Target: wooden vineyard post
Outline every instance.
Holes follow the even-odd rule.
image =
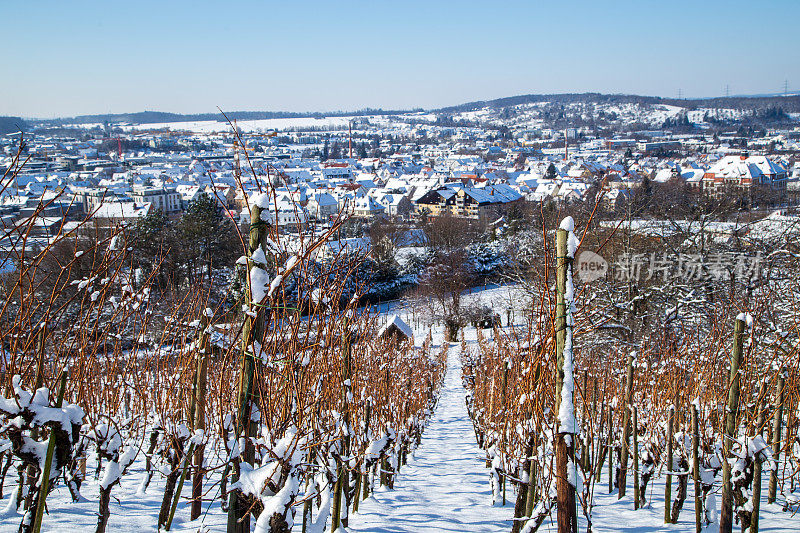
[[[731,445],[736,436],[736,429],[740,388],[739,368],[742,360],[744,334],[749,318],[745,315],[740,315],[735,319],[733,346],[730,362],[730,374],[728,384],[728,398],[723,437],[723,463],[722,496],[719,527],[720,533],[732,533],[733,520],[731,474],[731,465],[728,460],[731,449]]]
[[[633,485],[634,507],[635,510],[639,509],[640,494],[639,477],[639,466],[638,443],[638,408],[635,406],[632,407],[632,433],[633,477]]]
[[[604,400],[600,405],[599,420],[599,426],[593,441],[597,441],[595,447],[596,452],[595,464],[593,465],[594,477],[599,481],[601,477],[605,459],[605,456],[607,452],[605,443],[602,436],[605,429],[606,417],[606,404]]]
[[[782,368],[779,373],[776,386],[776,394],[774,408],[772,435],[772,452],[776,468],[771,471],[770,475],[768,491],[768,503],[774,503],[776,498],[777,488],[777,466],[779,463],[781,444],[781,436],[783,412],[784,400],[784,389],[786,373],[786,369]]]
[[[336,459],[337,466],[336,470],[337,476],[334,486],[331,511],[331,530],[336,531],[341,524],[341,508],[343,487],[342,484],[343,483],[342,479],[345,475],[345,470],[340,459]]]
[[[608,467],[608,491],[610,495],[613,491],[613,438],[613,421],[614,406],[609,404],[608,411],[608,426],[607,443],[606,447],[607,451]]]
[[[197,371],[195,382],[194,412],[193,429],[205,431],[205,415],[207,388],[208,358],[210,354],[210,337],[209,328],[211,324],[211,314],[210,309],[206,309],[201,322],[203,327],[197,354]],[[191,521],[199,518],[202,510],[202,495],[204,451],[203,444],[197,443],[194,453],[194,467],[192,487],[192,500],[190,517]]]
[[[349,322],[345,321],[345,330],[344,337],[345,345],[344,349],[343,384],[343,405],[344,421],[345,427],[350,428],[351,420],[350,404],[352,396],[352,348]],[[351,437],[349,433],[344,437],[343,444],[343,454],[344,458],[341,459],[342,471],[342,494],[344,498],[344,512],[341,518],[341,525],[346,529],[349,524],[349,510],[351,503],[351,499],[350,472],[348,466],[349,458],[351,454]]]
[[[247,314],[243,325],[237,396],[237,405],[236,436],[238,441],[240,437],[244,437],[245,447],[242,453],[242,459],[250,464],[254,463],[254,449],[248,439],[257,432],[257,424],[251,420],[251,410],[258,398],[254,385],[256,361],[254,341],[262,342],[264,332],[266,311],[263,302],[253,302],[252,288],[248,287],[245,293],[245,304],[249,311],[254,311],[254,316]],[[248,266],[254,270],[257,268],[252,260],[254,253],[260,249],[265,255],[267,250],[266,244],[268,236],[269,224],[261,219],[262,209],[259,205],[250,205],[251,220],[248,247]],[[227,533],[250,533],[250,524],[248,507],[238,491],[232,490],[229,495],[229,506],[227,526]],[[239,458],[233,461],[232,481],[236,482],[239,477]],[[248,286],[251,281],[248,273]]]
[[[306,533],[308,529],[308,526],[311,521],[312,517],[313,499],[306,497],[303,504],[302,519],[302,525],[301,532]],[[305,489],[307,495],[314,486],[313,477],[307,477],[306,480]],[[316,454],[314,448],[309,451],[309,464],[315,464]]]
[[[675,406],[674,404],[669,407],[666,436],[666,451],[665,464],[667,471],[665,486],[665,506],[664,523],[672,523],[671,508],[672,502],[671,491],[673,460],[673,434],[675,414]]]
[[[381,454],[380,461],[376,466],[379,476],[380,486],[388,486],[388,476],[389,466],[387,456],[386,454]],[[390,368],[387,364],[384,373],[384,381],[383,385],[384,399],[386,405],[389,405],[390,383]]]
[[[762,490],[761,486],[762,470],[762,457],[760,453],[754,457],[752,489],[752,509],[750,523],[750,529],[749,533],[758,533],[759,529],[759,521],[760,503]],[[759,402],[757,406],[758,411],[758,415],[755,433],[757,435],[761,435],[766,419],[766,411],[763,405]]]
[[[596,445],[596,437],[593,431],[589,431],[586,436],[587,446],[587,456],[584,467],[586,472],[593,472],[595,466],[594,462],[596,459],[595,455]],[[588,424],[590,428],[593,423],[593,421],[597,419],[597,399],[598,395],[597,376],[592,376],[592,397],[591,410],[588,417]],[[599,421],[600,425],[602,426],[602,421]]]
[[[509,365],[508,359],[503,364],[503,369],[501,387],[501,398],[502,404],[501,412],[505,419],[506,413],[506,395],[508,379]],[[506,485],[507,477],[503,471],[503,474],[499,476],[499,480],[502,490],[502,505],[505,506],[506,502]]]
[[[353,500],[352,509],[354,513],[358,512],[360,501],[362,498],[362,483],[367,482],[367,478],[362,472],[365,468],[366,459],[362,458],[356,465],[354,472],[356,480],[352,498]],[[370,408],[370,402],[367,398],[365,409],[364,426],[363,425],[364,436],[368,435]]]
[[[352,492],[353,496],[352,503],[352,509],[353,513],[358,513],[361,491],[361,487],[362,477],[360,471],[357,466],[355,472],[355,482],[354,487]]]
[[[181,472],[180,477],[175,489],[175,493],[170,508],[168,518],[165,525],[165,531],[169,531],[175,514],[185,480],[189,469],[189,465],[192,458],[195,447],[195,443],[193,441],[190,445],[186,454],[181,462]]]
[[[538,442],[537,437],[540,433],[540,419],[537,417],[535,432],[530,437],[530,448],[532,452],[528,457],[528,489],[527,489],[524,515],[530,518],[534,507],[536,498],[536,478],[537,476],[535,455],[538,450]],[[534,387],[537,385],[541,376],[541,367],[537,366],[533,373],[533,379]]]
[[[52,428],[49,436],[46,455],[41,474],[41,480],[37,495],[34,500],[35,508],[33,509],[34,517],[32,532],[37,533],[41,530],[46,497],[49,490],[50,475],[56,443],[55,429]],[[68,370],[64,369],[61,376],[59,392],[56,401],[55,408],[61,408],[65,391]]]
[[[526,505],[530,488],[529,483],[525,483],[523,479],[518,484],[519,489],[514,512],[514,520],[512,526],[512,533],[518,533],[523,524],[523,517],[526,517]],[[525,450],[526,454],[526,458],[522,465],[521,470],[530,475],[530,471],[528,464],[533,453],[533,436],[528,439]],[[530,422],[530,412],[527,417]]]
[[[34,392],[42,387],[44,382],[44,371],[46,332],[46,325],[43,323],[40,328],[37,340],[37,363],[34,384]],[[27,470],[27,494],[24,503],[24,509],[27,510],[32,506],[34,494],[38,489],[36,488],[37,476],[37,468],[31,465]],[[31,438],[36,441],[39,436],[38,430],[34,427],[31,431]],[[24,485],[20,483],[20,491]]]
[[[369,470],[365,463],[364,468],[362,475],[362,499],[366,500],[369,496],[370,493]],[[367,437],[369,434],[369,429],[372,403],[371,399],[368,398],[366,407],[364,433]]]
[[[699,460],[699,415],[697,405],[693,402],[691,415],[692,435],[692,467],[694,487],[695,511],[695,519],[696,533],[701,533],[702,527],[702,499],[700,490],[700,480],[699,471],[700,467]]]
[[[555,440],[557,504],[557,533],[571,533],[577,529],[577,521],[575,487],[571,484],[575,482],[574,445],[574,427],[563,427],[561,408],[562,400],[569,400],[572,413],[563,412],[564,418],[570,418],[574,425],[574,407],[571,400],[573,375],[572,368],[572,325],[570,313],[572,294],[567,294],[568,287],[572,284],[571,273],[572,259],[568,253],[568,241],[573,227],[572,218],[566,218],[556,233],[556,251],[557,265],[555,327],[557,372],[556,377],[556,407],[555,411],[558,415],[558,432]]]
[[[629,354],[627,359],[626,380],[626,384],[623,411],[623,422],[621,440],[621,452],[618,481],[618,500],[625,496],[627,480],[627,467],[629,452],[628,438],[630,431],[630,414],[633,380],[633,370],[634,354]]]
[[[349,483],[349,475],[344,457],[349,455],[350,436],[348,435],[343,438],[340,453],[340,457],[336,458],[337,468],[337,477],[334,487],[331,521],[331,530],[334,531],[341,526],[347,527],[347,506],[343,517],[342,508],[342,498],[345,494],[345,507],[348,503]],[[350,395],[351,371],[351,349],[349,339],[349,326],[345,320],[344,344],[342,348],[342,409],[344,426],[349,428],[350,422],[348,404],[348,395]]]
[[[490,384],[490,386],[488,407],[487,412],[493,412],[494,405],[495,383],[495,377],[493,373]],[[485,461],[485,468],[491,468],[492,461],[489,457],[488,452],[488,446],[487,449],[487,455]]]

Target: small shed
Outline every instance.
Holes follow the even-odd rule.
[[[482,305],[481,306],[475,307],[469,310],[468,315],[469,322],[477,329],[491,329],[496,326],[501,327],[502,325],[500,315],[495,312],[490,306]]]
[[[499,314],[492,312],[489,314],[487,314],[479,319],[476,326],[482,329],[491,329],[498,325],[498,327],[502,326],[501,318]]]
[[[390,316],[385,324],[380,329],[377,334],[379,338],[394,339],[394,342],[398,345],[405,341],[413,339],[413,329],[405,323],[398,315],[395,314]]]

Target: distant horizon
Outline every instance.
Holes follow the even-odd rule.
[[[236,113],[273,113],[300,114],[307,115],[318,114],[332,116],[339,114],[354,114],[361,111],[370,110],[385,112],[395,111],[404,113],[423,112],[433,112],[445,108],[458,106],[481,102],[487,102],[507,98],[530,96],[551,96],[594,94],[606,96],[624,96],[654,98],[669,100],[710,100],[720,98],[772,98],[800,96],[800,91],[790,91],[786,93],[764,93],[720,95],[714,96],[678,97],[646,94],[627,92],[569,91],[556,93],[526,93],[510,95],[504,95],[462,102],[456,102],[433,108],[424,108],[419,106],[404,108],[380,107],[364,107],[349,109],[302,110],[288,109],[221,109],[225,114]],[[221,110],[180,112],[161,109],[140,109],[136,110],[104,113],[83,113],[44,117],[40,116],[28,116],[10,113],[2,116],[15,116],[27,121],[44,121],[110,115],[127,115],[143,113],[161,113],[186,116],[197,115],[209,115],[218,114],[222,118]]]
[[[578,0],[567,5],[537,4],[521,0],[501,0],[490,5],[472,0],[456,3],[409,0],[401,5],[353,0],[335,3],[312,0],[293,2],[237,0],[223,4],[207,0],[144,1],[110,4],[99,0],[43,1],[0,4],[0,18],[7,22],[0,37],[0,68],[5,78],[0,88],[0,114],[46,120],[86,115],[115,114],[152,110],[183,114],[209,113],[215,110],[283,110],[308,114],[365,109],[432,109],[513,95],[583,93],[654,95],[664,98],[707,99],[726,95],[781,94],[786,83],[790,92],[800,89],[800,49],[794,40],[796,20],[800,17],[800,1],[775,0],[757,5],[741,0],[698,2],[675,0],[668,5],[625,0],[603,3]]]

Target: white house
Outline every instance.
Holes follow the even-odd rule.
[[[169,213],[181,211],[182,207],[181,202],[181,196],[174,188],[152,187],[139,187],[135,186],[130,194],[133,201],[139,204],[151,203],[154,209],[163,211],[165,213]]]
[[[379,203],[374,198],[365,195],[365,196],[355,198],[352,203],[353,215],[354,217],[371,218],[383,215],[386,211],[385,207]]]
[[[339,210],[339,203],[333,195],[323,191],[314,191],[308,195],[308,203],[306,206],[309,215],[319,220],[327,220],[336,215]]]

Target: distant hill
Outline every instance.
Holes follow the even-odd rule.
[[[21,130],[26,131],[28,127],[27,123],[23,119],[19,117],[7,116],[0,116],[0,134],[6,134],[18,132]]]
[[[41,124],[52,125],[104,123],[117,123],[146,124],[193,121],[225,121],[224,117],[221,112],[192,114],[183,114],[153,111],[145,111],[132,113],[85,115],[44,120],[40,121]],[[315,112],[261,111],[239,111],[225,112],[230,120],[257,120],[282,118],[335,117],[358,116],[366,114],[382,115],[407,113],[407,110],[393,110],[369,109],[348,112],[342,111],[336,111],[323,113]]]
[[[444,113],[456,113],[472,111],[484,108],[501,108],[519,105],[544,102],[562,104],[583,103],[608,104],[672,105],[692,110],[700,108],[726,108],[756,110],[779,107],[786,113],[800,113],[800,95],[778,96],[737,96],[699,99],[683,99],[621,94],[581,93],[565,93],[563,94],[531,94],[500,98],[491,100],[471,102],[435,110]]]
[[[528,94],[474,102],[427,110],[427,112],[445,115],[487,109],[500,110],[526,104],[544,103],[555,105],[585,104],[608,105],[621,105],[630,104],[645,106],[670,105],[690,111],[703,108],[733,109],[748,112],[766,121],[779,121],[787,119],[786,113],[800,113],[800,95],[765,95],[686,99],[669,98],[624,94],[576,93],[557,94]],[[220,112],[192,114],[183,114],[154,111],[143,111],[130,113],[85,115],[36,121],[37,124],[48,126],[62,126],[66,124],[115,123],[147,124],[192,121],[221,121],[225,119]],[[420,108],[411,110],[386,110],[369,108],[355,111],[307,112],[273,111],[233,111],[226,114],[232,120],[253,120],[282,118],[339,117],[370,115],[398,115],[424,110]],[[22,123],[21,118],[7,117],[1,120],[10,120]]]
[[[155,111],[144,111],[131,113],[111,114],[83,115],[41,121],[48,124],[63,124],[116,123],[122,122],[136,124],[161,123],[191,121],[209,121],[224,120],[223,114],[218,113],[183,114]],[[243,120],[273,118],[286,118],[308,116],[308,114],[283,112],[232,112],[227,115],[232,119]]]

